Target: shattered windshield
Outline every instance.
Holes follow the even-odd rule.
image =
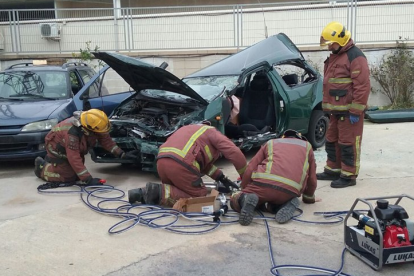
[[[203,98],[207,101],[210,102],[221,93],[225,90],[232,90],[238,84],[237,82],[238,76],[212,76],[208,77],[201,77],[184,79],[182,80]],[[171,100],[182,101],[189,101],[194,100],[188,96],[174,92],[152,89],[148,89],[142,92],[148,96],[167,99]]]
[[[182,80],[206,100],[209,102],[213,100],[216,96],[225,90],[231,90],[237,86],[238,82],[237,83],[238,77],[237,75],[235,76],[213,76],[190,78],[184,79]]]
[[[65,72],[41,71],[13,71],[11,72],[6,72],[0,73],[0,98],[5,99],[14,99],[19,98],[23,100],[40,99],[46,99],[51,100],[69,98],[70,94],[69,92],[68,79]]]

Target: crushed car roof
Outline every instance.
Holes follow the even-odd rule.
[[[169,72],[159,67],[147,63],[134,58],[119,54],[107,52],[94,52],[94,56],[102,60],[113,69],[137,92],[147,89],[153,89],[169,91],[181,94],[193,98],[206,105],[209,103],[196,92],[177,77]]]
[[[272,36],[253,45],[247,48],[242,51],[228,57],[194,73],[186,77],[187,78],[206,76],[225,75],[239,75],[247,68],[264,61],[268,62],[271,65],[287,60],[298,59],[304,59],[301,53],[292,41],[284,33],[279,33],[279,34]]]

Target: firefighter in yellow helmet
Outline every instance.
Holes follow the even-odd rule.
[[[331,188],[341,188],[356,185],[356,179],[359,172],[361,143],[362,139],[364,112],[366,108],[370,90],[369,69],[366,57],[360,49],[354,45],[350,32],[340,22],[330,22],[322,31],[320,39],[320,46],[327,46],[331,52],[330,57],[326,59],[324,67],[323,100],[322,106],[324,111],[330,114],[330,122],[326,137],[325,149],[327,153],[327,161],[323,172],[317,174],[317,180],[331,180]]]
[[[37,177],[49,182],[74,182],[79,180],[86,184],[91,185],[100,184],[100,178],[93,178],[84,164],[85,160],[85,156],[88,152],[88,150],[99,142],[104,149],[118,157],[125,158],[136,158],[133,152],[124,153],[109,136],[110,123],[107,116],[103,111],[96,109],[92,109],[84,112],[75,112],[73,117],[67,119],[54,126],[48,134],[45,139],[47,154],[45,158],[37,157],[35,161],[35,173]]]

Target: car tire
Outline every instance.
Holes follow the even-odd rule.
[[[326,134],[329,124],[329,119],[322,110],[313,110],[311,116],[309,123],[308,133],[306,135],[307,138],[310,143],[314,149],[322,147],[325,143],[326,139]]]

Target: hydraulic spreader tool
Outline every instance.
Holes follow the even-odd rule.
[[[406,211],[400,204],[403,198],[405,204],[412,204],[409,206],[414,206],[414,198],[404,194],[405,195],[370,198],[357,198],[346,216],[344,226],[344,239],[346,248],[355,256],[376,270],[380,270],[384,264],[390,264],[414,261],[414,221],[410,219]],[[369,206],[369,211],[359,211],[354,209],[358,203],[364,203]],[[348,220],[351,217],[357,221],[357,225],[349,225]],[[388,200],[395,200],[395,204],[390,204]],[[377,201],[374,209],[371,201]]]

